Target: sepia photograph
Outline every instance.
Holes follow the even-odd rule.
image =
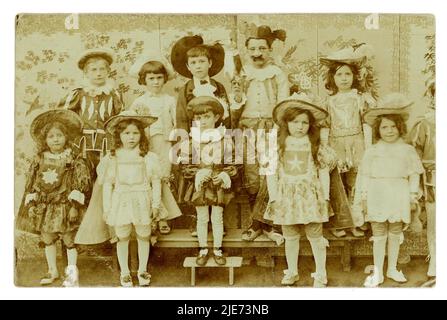
[[[194,287],[263,288],[432,288],[436,286],[436,41],[435,16],[430,14],[366,13],[210,14],[76,13],[18,13],[15,18],[14,245],[14,284],[18,287]]]

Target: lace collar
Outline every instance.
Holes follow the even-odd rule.
[[[43,154],[44,158],[46,159],[57,160],[70,159],[72,154],[72,149],[70,148],[68,148],[63,151],[63,152],[56,154],[46,151]]]

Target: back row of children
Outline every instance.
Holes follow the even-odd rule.
[[[353,226],[363,226],[365,221],[372,224],[375,273],[364,284],[375,287],[383,282],[383,265],[386,243],[388,243],[388,268],[386,276],[398,282],[406,282],[405,276],[396,268],[403,227],[410,222],[410,204],[418,199],[419,177],[424,171],[419,157],[414,148],[403,141],[406,131],[405,123],[411,103],[398,93],[384,97],[378,103],[363,90],[359,69],[366,56],[359,48],[340,50],[320,61],[329,67],[326,87],[331,93],[326,106],[317,105],[301,92],[289,97],[286,74],[271,60],[272,43],[277,40],[285,41],[285,31],[262,26],[252,30],[245,42],[249,57],[249,65],[243,67],[244,82],[233,81],[232,93],[228,96],[223,85],[211,78],[223,69],[225,52],[219,44],[205,44],[200,36],[184,37],[175,44],[171,53],[171,62],[176,72],[190,79],[180,90],[177,101],[161,90],[173,74],[165,60],[157,55],[143,56],[130,71],[147,90],[125,111],[119,94],[109,82],[108,75],[114,56],[106,50],[89,50],[77,61],[88,83],[69,94],[59,109],[46,112],[34,118],[30,133],[40,148],[32,165],[17,223],[18,229],[41,234],[49,271],[41,280],[42,285],[52,284],[58,277],[55,240],[61,237],[67,249],[68,261],[64,286],[76,286],[78,281],[76,244],[93,244],[115,239],[122,286],[133,286],[128,265],[128,246],[132,228],[136,231],[139,257],[138,282],[140,286],[149,286],[151,277],[147,270],[151,235],[154,224],[161,233],[170,233],[168,221],[182,214],[169,187],[172,164],[172,128],[184,129],[191,137],[178,162],[184,185],[177,198],[192,204],[197,212],[196,230],[200,249],[196,264],[205,265],[211,254],[217,264],[225,266],[226,260],[222,250],[224,209],[230,200],[239,172],[250,201],[252,225],[243,233],[243,240],[252,241],[263,232],[279,245],[285,241],[287,265],[282,284],[291,285],[298,281],[298,261],[300,238],[303,230],[310,242],[316,265],[314,286],[327,286],[326,257],[327,240],[323,236],[323,226],[330,218],[329,174],[335,167],[342,173],[347,195],[354,204],[349,226],[356,237],[362,233]],[[214,154],[213,150],[234,150],[225,135],[228,128],[278,130],[277,170],[269,175],[261,175],[263,163],[248,163],[245,152],[243,165],[222,161],[231,155],[223,153]],[[213,247],[211,253],[208,247],[208,225],[211,213]],[[197,163],[189,160],[206,149],[208,154]],[[251,146],[244,145],[244,150],[257,148],[258,144]],[[340,231],[334,228],[334,234],[341,236]],[[370,147],[373,136],[377,143]]]

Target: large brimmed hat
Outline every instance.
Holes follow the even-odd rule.
[[[212,45],[204,44],[203,38],[198,35],[193,36],[187,36],[182,38],[175,43],[172,49],[171,54],[171,62],[175,70],[176,71],[183,76],[188,78],[192,78],[192,73],[188,70],[187,65],[188,60],[187,53],[192,48],[201,46],[206,47],[209,51],[212,60],[212,64],[208,72],[210,77],[215,75],[219,73],[222,69],[224,65],[224,61],[225,53],[223,48],[220,44],[216,43]]]
[[[379,99],[377,103],[377,107],[369,110],[364,114],[364,121],[371,126],[373,126],[376,119],[380,116],[385,115],[396,114],[401,115],[405,122],[409,117],[409,107],[414,103],[403,95],[399,93],[391,93]]]
[[[224,113],[224,108],[221,103],[220,101],[215,98],[208,96],[201,96],[193,98],[188,104],[187,107],[187,111],[191,119],[195,113],[195,109],[201,106],[207,106],[212,108],[212,112],[223,117]]]
[[[55,122],[59,122],[65,126],[70,135],[76,136],[81,134],[82,126],[82,120],[78,114],[70,110],[62,109],[54,109],[42,113],[37,116],[32,122],[30,128],[30,133],[33,140],[37,141],[41,141],[41,139],[46,139],[43,136],[43,129],[47,124]]]
[[[142,68],[145,64],[149,62],[156,61],[162,63],[166,70],[168,76],[168,80],[174,79],[173,78],[174,74],[170,64],[165,57],[163,57],[159,51],[148,51],[150,52],[143,53],[136,61],[131,67],[129,70],[129,75],[133,77],[138,79],[139,78],[139,74]]]
[[[329,66],[336,62],[350,64],[359,64],[363,62],[367,58],[372,55],[372,49],[369,45],[363,44],[353,46],[342,49],[332,53],[325,57],[320,58],[320,63],[324,65]]]
[[[81,55],[78,60],[78,65],[79,69],[83,70],[88,59],[98,57],[105,59],[109,64],[109,65],[113,63],[114,59],[114,55],[112,51],[110,49],[102,48],[96,48],[94,49],[89,49],[83,52]]]
[[[113,134],[117,125],[121,122],[125,120],[134,120],[138,121],[142,123],[144,127],[148,127],[156,121],[157,121],[158,117],[147,115],[139,115],[136,113],[132,111],[128,110],[126,110],[117,115],[112,117],[108,120],[105,122],[104,126],[107,132]]]
[[[278,125],[283,125],[284,123],[283,117],[286,111],[292,108],[294,108],[311,112],[317,122],[323,120],[328,116],[328,112],[322,108],[312,103],[306,95],[302,94],[300,95],[296,94],[279,103],[274,109],[272,115],[273,113],[273,121]]]

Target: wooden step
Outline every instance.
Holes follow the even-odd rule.
[[[195,248],[199,247],[197,237],[193,237],[188,229],[173,229],[169,235],[160,235],[157,240],[156,247],[188,248]],[[227,229],[226,234],[223,239],[223,247],[236,248],[252,247],[256,248],[271,247],[277,247],[276,243],[270,240],[266,235],[262,234],[252,242],[242,241],[242,229]],[[336,246],[344,246],[345,241],[352,241],[361,240],[365,238],[346,237],[342,238],[337,238],[328,233],[324,235],[329,240],[331,245]],[[208,237],[209,246],[212,247],[212,232],[209,230]],[[307,237],[301,237],[301,241],[307,241]]]
[[[218,265],[212,258],[208,259],[207,263],[203,266],[197,265],[196,261],[196,257],[186,257],[182,266],[191,268],[191,285],[193,286],[195,285],[196,275],[195,268],[202,267],[202,268],[209,267],[225,267],[229,269],[229,285],[234,285],[234,267],[241,267],[243,258],[241,257],[226,257],[226,265]]]

